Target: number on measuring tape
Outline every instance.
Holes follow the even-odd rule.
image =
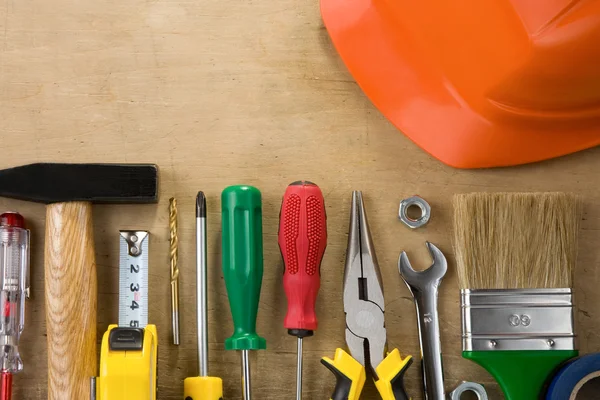
[[[148,322],[148,261],[149,257],[148,250],[149,233],[146,231],[120,231],[120,237],[121,241],[120,248],[119,281],[119,326],[127,327],[144,328]]]

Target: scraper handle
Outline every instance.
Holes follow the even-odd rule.
[[[48,400],[83,399],[90,397],[90,377],[97,376],[96,332],[97,306],[97,282],[91,208],[91,203],[81,202],[51,204],[47,206],[45,252],[45,296],[48,352]]]

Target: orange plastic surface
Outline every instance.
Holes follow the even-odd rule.
[[[543,160],[600,145],[600,1],[554,0],[442,0],[432,1],[396,0],[321,0],[322,17],[335,46],[349,70],[368,97],[394,125],[421,147],[444,163],[461,168],[476,168],[515,165]]]

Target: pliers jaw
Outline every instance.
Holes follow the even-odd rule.
[[[359,269],[361,277],[374,279],[379,288],[378,290],[381,294],[381,300],[380,304],[383,310],[383,289],[381,275],[365,210],[361,191],[353,191],[352,196],[351,212],[344,278],[344,285],[347,285],[348,275],[349,272],[354,273],[353,280],[357,272],[354,270]]]
[[[375,253],[361,192],[355,190],[352,195],[352,204],[348,245],[344,278],[343,304],[346,315],[346,341],[351,354],[358,361],[377,378],[375,370],[383,360],[386,354],[386,333],[384,317],[384,302],[382,280]]]

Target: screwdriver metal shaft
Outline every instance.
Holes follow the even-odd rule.
[[[249,350],[241,350],[242,366],[242,386],[243,400],[251,400],[251,375],[249,355]]]
[[[298,336],[297,343],[297,376],[296,389],[297,387],[296,398],[298,400],[302,400],[302,380],[303,372],[302,374],[303,368],[303,338]]]
[[[198,347],[199,376],[195,377],[189,377],[184,380],[184,400],[222,400],[222,395],[223,391],[221,378],[208,376],[208,299],[207,242],[206,209],[206,199],[203,192],[198,192],[196,200],[196,223],[197,233],[196,237],[197,253],[197,313]]]
[[[197,271],[197,310],[198,350],[199,376],[203,377],[208,376],[208,323],[207,300],[207,246],[206,223],[206,200],[203,192],[199,192],[196,200],[196,223]]]

